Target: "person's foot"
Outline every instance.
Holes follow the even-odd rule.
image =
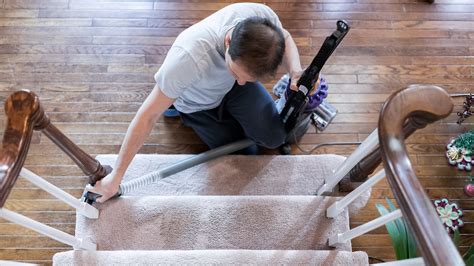
[[[292,151],[291,150],[291,145],[288,143],[286,143],[284,144],[279,147],[279,151],[281,155],[291,155]]]

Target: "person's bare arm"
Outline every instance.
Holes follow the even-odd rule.
[[[129,126],[123,142],[114,168],[112,172],[94,185],[94,187],[89,185],[85,188],[91,192],[102,195],[96,202],[104,202],[115,195],[122,180],[123,176],[132,160],[148,137],[156,122],[165,110],[173,103],[175,99],[170,98],[163,94],[159,88],[155,86],[151,93],[139,109]]]
[[[301,76],[303,72],[301,65],[299,53],[296,45],[294,41],[289,32],[283,29],[284,34],[285,38],[285,45],[286,45],[284,58],[283,59],[283,63],[287,70],[290,76],[291,80],[291,84],[290,88],[296,91],[298,90],[297,83]],[[319,77],[314,87],[314,88],[318,88],[320,80]],[[317,90],[313,90],[312,94]],[[312,88],[307,88],[310,89]]]
[[[298,89],[296,85],[297,80],[301,77],[302,69],[300,60],[300,56],[295,42],[288,31],[284,29],[282,29],[285,39],[285,53],[283,59],[283,65],[288,72],[292,80],[291,89],[296,90]]]

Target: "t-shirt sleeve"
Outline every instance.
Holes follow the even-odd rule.
[[[158,71],[154,76],[154,78],[158,87],[167,97],[173,98],[177,98],[188,88],[199,79],[199,72],[198,66],[191,56],[183,49],[179,47],[172,47],[168,52],[166,57],[162,65]]]
[[[262,13],[262,16],[270,20],[274,25],[281,29],[282,29],[282,24],[277,15],[271,8],[266,5],[262,4],[258,4]]]

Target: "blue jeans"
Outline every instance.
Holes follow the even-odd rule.
[[[243,87],[235,83],[232,89],[227,93],[219,106],[213,109],[200,111],[188,114],[184,113],[180,113],[185,125],[192,127],[199,137],[212,149],[227,144],[247,138],[251,139],[257,144],[240,152],[246,154],[258,154],[258,149],[257,145],[272,149],[278,147],[284,143],[286,138],[286,134],[282,121],[271,96],[259,82],[253,83],[248,82]]]

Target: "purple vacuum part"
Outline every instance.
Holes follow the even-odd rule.
[[[315,110],[323,101],[327,96],[328,94],[328,86],[324,77],[320,75],[320,82],[316,92],[313,95],[309,96],[308,102],[305,108],[305,112],[309,112]],[[291,82],[291,78],[288,83],[287,87],[285,91],[285,95],[286,101],[294,91],[290,89]]]

